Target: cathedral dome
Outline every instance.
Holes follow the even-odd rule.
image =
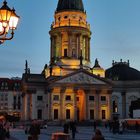
[[[84,8],[82,0],[59,0],[57,7],[56,12],[65,11],[73,10],[74,11],[79,11],[84,12]]]
[[[135,69],[130,67],[129,64],[130,63],[124,62],[115,62],[111,68],[107,69],[105,73],[105,77],[113,80],[128,81],[140,80],[140,71],[139,71]]]

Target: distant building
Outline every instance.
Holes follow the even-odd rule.
[[[105,72],[106,78],[111,79],[112,83],[112,112],[114,116],[118,116],[120,118],[126,118],[133,117],[131,114],[132,110],[136,108],[132,108],[131,105],[133,106],[134,105],[133,101],[138,101],[140,105],[140,100],[138,100],[140,97],[140,71],[137,70],[131,67],[130,66],[129,61],[127,62],[122,62],[122,60],[119,62],[115,62],[113,61],[112,67],[106,70],[106,74]],[[140,110],[140,106],[136,106],[139,108]]]
[[[21,84],[21,80],[17,79],[0,78],[0,114],[6,113],[8,115],[19,117],[21,117],[22,105],[22,98],[21,94],[22,96]]]

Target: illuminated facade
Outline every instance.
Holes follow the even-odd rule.
[[[22,118],[23,120],[38,119],[57,121],[73,120],[80,121],[86,121],[101,120],[103,121],[112,119],[114,115],[121,118],[125,118],[129,116],[129,109],[128,102],[131,103],[134,93],[136,98],[139,98],[140,90],[139,86],[140,81],[140,77],[136,83],[131,81],[133,79],[119,79],[118,75],[113,76],[113,75],[110,71],[110,69],[106,71],[100,66],[97,59],[95,60],[95,64],[92,68],[90,61],[90,38],[91,34],[90,27],[86,19],[86,11],[85,13],[82,0],[59,0],[55,13],[54,18],[54,22],[52,23],[50,32],[49,32],[51,40],[50,53],[50,64],[48,65],[46,64],[41,74],[31,74],[26,60],[25,71],[22,78],[23,96],[23,107]],[[123,76],[125,73],[125,69],[120,70],[124,72]],[[132,72],[130,71],[127,76]],[[128,99],[130,96],[130,100]]]
[[[50,64],[45,66],[42,75],[35,75],[31,74],[28,70],[28,64],[26,63],[25,73],[23,76],[23,88],[24,92],[23,103],[24,108],[23,111],[23,120],[33,119],[37,118],[37,119],[60,120],[92,120],[96,119],[107,120],[111,118],[111,110],[110,112],[111,102],[110,100],[111,96],[111,87],[108,81],[100,77],[104,77],[105,73],[104,69],[99,66],[98,60],[95,61],[95,66],[91,69],[90,58],[90,38],[91,34],[90,27],[86,19],[86,11],[85,13],[82,0],[75,0],[71,1],[65,0],[59,0],[55,13],[54,18],[54,22],[52,23],[50,32],[51,42]]]

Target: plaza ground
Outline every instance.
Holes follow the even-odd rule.
[[[136,133],[135,131],[128,131],[121,135],[122,134],[112,134],[112,133],[108,131],[110,130],[103,128],[105,127],[99,127],[99,128],[102,132],[105,137],[105,140],[119,140],[117,139],[122,140],[140,140],[140,133]],[[78,133],[76,133],[76,137],[75,140],[91,140],[92,136],[94,133],[94,128],[92,127],[77,127]],[[52,126],[48,126],[48,128],[47,129],[43,129],[41,130],[41,134],[39,138],[39,140],[51,140],[51,137],[52,133],[59,132],[63,132],[63,127]],[[12,136],[11,140],[28,140],[28,135],[25,135],[24,130],[22,129],[11,129],[10,132],[11,132],[11,136]],[[70,134],[71,136],[71,133]]]

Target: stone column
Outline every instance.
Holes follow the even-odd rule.
[[[65,92],[66,88],[62,87],[60,91],[60,119],[63,120],[64,120],[64,115],[65,111],[64,113],[65,103],[64,105],[65,101],[64,103],[65,98],[64,100],[65,96]]]
[[[88,39],[88,61],[90,61],[90,36]]]
[[[89,37],[85,36],[85,60],[88,60],[88,38]]]
[[[72,90],[75,92],[73,93],[74,99],[73,104],[74,114],[73,119],[76,120],[77,120],[77,100],[76,96],[77,94],[77,90],[76,89]]]
[[[72,33],[70,32],[68,32],[68,57],[71,57],[72,55],[72,47],[71,43]]]
[[[76,44],[77,48],[77,58],[80,58],[81,54],[80,41],[80,34],[77,34],[77,46]]]
[[[62,40],[63,34],[62,33],[58,35],[60,35],[60,46],[59,53],[59,57],[62,57]]]
[[[90,92],[90,90],[84,90],[85,92],[85,118],[86,120],[89,119],[89,107],[88,100],[88,96]]]
[[[23,98],[24,98],[23,110],[24,108],[23,115],[23,120],[28,120],[28,109],[27,111],[28,107],[28,101],[27,97],[28,99],[28,94],[26,92]]]
[[[96,97],[95,101],[96,99],[95,108],[95,112],[96,110],[95,115],[95,119],[98,120],[100,119],[100,90],[96,90]]]
[[[109,120],[113,119],[112,118],[112,99],[111,101],[112,94],[112,90],[108,90],[108,112]]]
[[[52,97],[51,99],[53,89],[48,88],[47,90],[48,96],[48,104],[47,102],[48,110],[48,119],[50,120],[54,119],[52,117],[52,111],[53,113],[52,106]]]
[[[126,92],[124,91],[121,92],[122,98],[122,117],[125,118],[126,118]]]
[[[51,53],[50,57],[50,61],[53,56],[53,37],[51,35],[50,39],[51,43],[50,55]]]

